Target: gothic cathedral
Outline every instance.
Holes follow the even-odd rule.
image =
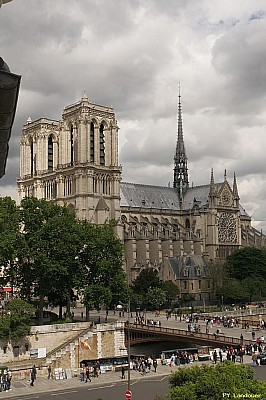
[[[111,220],[117,220],[117,233],[124,244],[124,264],[129,283],[133,281],[143,268],[152,268],[157,270],[161,279],[174,281],[179,287],[181,295],[189,294],[198,300],[210,300],[210,285],[206,265],[213,262],[222,261],[233,251],[243,246],[265,246],[265,236],[251,226],[251,219],[240,204],[236,176],[230,186],[225,170],[223,182],[215,182],[213,171],[210,171],[209,184],[189,187],[187,157],[184,143],[180,94],[179,93],[178,112],[178,131],[174,165],[173,187],[156,186],[133,183],[121,182],[122,169],[118,160],[118,127],[113,108],[91,103],[86,95],[76,104],[65,107],[60,121],[43,118],[33,121],[29,118],[23,127],[21,140],[20,175],[17,181],[19,200],[27,196],[31,196],[55,201],[62,205],[66,205],[74,210],[78,218],[85,219],[95,224],[103,224]]]

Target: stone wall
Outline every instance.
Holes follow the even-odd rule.
[[[92,328],[88,322],[82,323],[75,323],[39,326],[32,327],[30,335],[18,343],[7,343],[0,340],[0,356],[2,364],[16,363],[30,360],[30,349],[46,348],[47,353],[53,352],[47,359],[42,361],[43,366],[49,364],[55,368],[60,367],[67,369],[76,370],[82,360],[86,360],[122,356],[126,354],[124,331],[124,324],[120,322],[114,323],[99,324]],[[14,347],[18,348],[18,353],[14,352]],[[38,360],[35,361],[38,365]]]

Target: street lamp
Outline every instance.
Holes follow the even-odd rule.
[[[0,0],[0,9],[2,5],[3,4],[13,1],[11,0]]]
[[[128,317],[127,333],[128,339],[127,344],[128,362],[128,371],[127,388],[129,392],[130,390],[130,364],[131,352],[130,335],[130,300],[129,300],[127,305]],[[123,305],[122,304],[118,304],[116,308],[117,308],[118,311],[120,311],[123,309]]]

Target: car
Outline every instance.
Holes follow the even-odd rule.
[[[266,365],[266,351],[264,351],[260,354],[259,359],[260,357],[260,364],[262,365]]]

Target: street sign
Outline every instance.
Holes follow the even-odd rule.
[[[127,399],[131,399],[132,395],[132,392],[129,390],[128,389],[125,393],[125,398]]]

